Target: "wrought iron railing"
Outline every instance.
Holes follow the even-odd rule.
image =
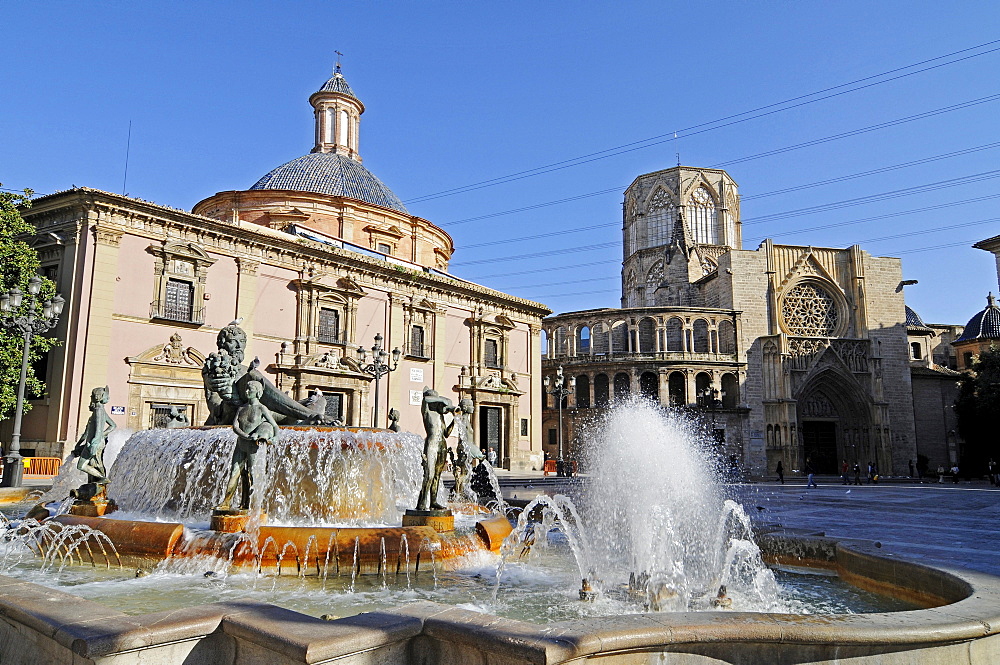
[[[204,324],[205,320],[205,308],[195,308],[162,301],[155,301],[151,303],[150,314],[150,318],[156,319],[160,319],[185,323]]]

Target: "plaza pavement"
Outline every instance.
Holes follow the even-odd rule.
[[[806,489],[805,478],[787,478],[785,485],[769,482],[726,485],[728,492],[741,502],[758,528],[784,527],[837,538],[879,541],[885,554],[917,561],[963,567],[1000,576],[1000,490],[983,481],[963,481],[954,485],[949,478],[942,484],[900,478],[874,485],[844,486],[838,477],[818,477],[819,488]],[[539,493],[574,495],[586,481],[586,476],[573,479],[544,477],[540,474],[501,472],[498,477],[506,498],[530,499]]]

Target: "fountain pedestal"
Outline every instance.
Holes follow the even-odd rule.
[[[215,509],[212,513],[210,525],[210,529],[214,531],[226,533],[235,533],[244,531],[251,517],[250,511],[239,509],[231,510]],[[260,513],[257,521],[261,524],[266,521],[267,513]]]
[[[107,484],[102,483],[86,483],[76,490],[72,490],[71,495],[77,499],[67,512],[72,515],[94,517],[100,517],[115,511],[118,507],[113,500],[109,500],[106,495]]]
[[[451,510],[445,509],[440,510],[406,510],[402,519],[402,526],[406,527],[413,526],[428,526],[441,533],[454,531],[454,516]]]

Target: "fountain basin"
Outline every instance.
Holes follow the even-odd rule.
[[[958,569],[932,568],[903,560],[870,544],[776,534],[761,539],[767,557],[794,565],[832,568],[868,582],[951,603],[914,611],[850,615],[800,615],[735,612],[684,612],[589,618],[541,626],[424,601],[327,622],[261,602],[220,603],[133,617],[63,592],[0,576],[0,659],[3,663],[122,662],[234,664],[251,662],[316,663],[341,658],[346,662],[451,664],[497,662],[511,664],[580,662],[593,659],[609,665],[661,662],[684,665],[715,663],[877,663],[881,665],[1000,663],[1000,578]]]
[[[104,534],[114,546],[114,552],[101,545],[108,542],[93,536],[72,551],[72,557],[80,562],[100,566],[121,564],[132,567],[148,567],[166,560],[208,556],[230,563],[234,567],[285,575],[307,576],[374,575],[414,572],[435,567],[449,569],[457,559],[477,551],[498,551],[503,538],[512,530],[506,517],[495,516],[478,521],[473,531],[440,533],[431,527],[360,527],[260,526],[248,532],[232,533],[190,529],[179,523],[152,522],[69,515],[60,515],[48,521],[63,527],[83,526]],[[43,556],[49,547],[60,547],[62,543],[43,540],[38,543]]]

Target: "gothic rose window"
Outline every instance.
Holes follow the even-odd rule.
[[[817,285],[806,282],[794,285],[784,296],[781,307],[782,318],[789,333],[804,336],[829,337],[834,336],[839,320],[839,312],[836,302],[829,292]]]

